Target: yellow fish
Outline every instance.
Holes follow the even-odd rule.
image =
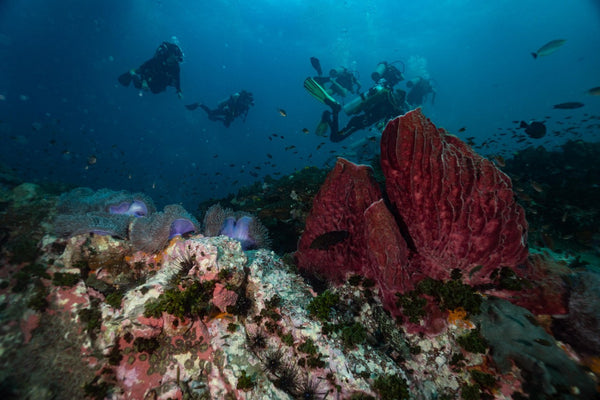
[[[286,117],[287,115],[286,111],[283,109],[278,109],[279,114],[283,117]]]

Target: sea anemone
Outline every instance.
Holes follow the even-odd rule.
[[[84,214],[90,212],[103,212],[111,214],[123,214],[137,216],[141,216],[150,214],[156,211],[153,201],[149,197],[142,193],[136,193],[132,194],[125,191],[114,191],[107,189],[102,189],[95,191],[89,188],[76,188],[61,195],[57,204],[57,210],[59,214]]]
[[[141,200],[134,200],[130,202],[128,201],[121,202],[121,203],[117,205],[110,205],[108,208],[110,214],[116,214],[132,216],[136,217],[140,217],[147,216],[149,212],[147,206],[145,202]]]
[[[224,235],[237,240],[241,243],[243,250],[248,250],[268,247],[270,243],[267,229],[260,222],[256,216],[246,213],[237,213],[230,209],[224,209],[218,204],[210,207],[207,211],[204,218],[205,236],[213,236]]]
[[[88,233],[93,233],[101,235],[109,235],[120,238],[126,238],[130,219],[129,215],[113,215],[97,212],[93,213],[66,215],[58,215],[53,222],[53,229],[55,234],[60,237],[65,237]]]
[[[164,248],[170,239],[176,236],[198,231],[198,221],[180,205],[169,205],[165,207],[163,212],[156,213],[144,218],[136,218],[132,225],[130,233],[130,239],[134,249],[150,253],[156,252]]]

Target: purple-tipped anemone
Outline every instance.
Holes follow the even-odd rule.
[[[121,204],[109,206],[109,213],[112,214],[119,214],[121,215],[126,214],[129,209],[131,203],[127,202],[122,202]]]
[[[111,214],[130,215],[128,216],[142,217],[148,215],[148,209],[146,205],[143,201],[139,200],[135,200],[131,202],[123,202],[117,205],[109,206],[109,213]]]
[[[148,209],[146,205],[143,201],[139,200],[134,200],[131,204],[129,208],[127,213],[128,215],[132,215],[136,217],[142,217],[148,215]]]
[[[182,218],[174,220],[171,224],[170,229],[169,240],[176,236],[181,236],[196,231],[194,224],[190,220]]]
[[[240,241],[244,250],[250,249],[256,247],[256,241],[251,237],[250,232],[250,226],[254,220],[249,216],[243,216],[237,220],[234,232],[234,238]]]
[[[108,230],[95,229],[90,232],[92,233],[101,236],[106,236],[111,235],[111,232],[107,231]]]
[[[223,223],[220,231],[219,234],[227,236],[231,238],[234,238],[235,232],[236,219],[235,218],[231,216],[226,218]]]
[[[250,225],[254,222],[251,216],[242,216],[236,221],[234,217],[229,217],[225,219],[220,232],[221,235],[225,235],[233,239],[235,239],[241,242],[243,250],[246,250],[256,248],[257,242],[251,237],[250,230]]]

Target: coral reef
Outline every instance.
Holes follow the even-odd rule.
[[[116,192],[106,189],[102,189],[95,192],[87,188],[78,188],[60,196],[57,206],[58,215],[54,219],[53,225],[54,233],[62,238],[87,233],[93,233],[101,235],[108,235],[124,239],[129,239],[134,250],[154,253],[165,247],[169,240],[175,237],[192,233],[199,232],[199,224],[196,218],[179,205],[167,205],[162,212],[156,212],[152,200],[140,193],[131,195],[124,191]]]
[[[231,209],[221,207],[220,204],[215,204],[206,211],[204,219],[204,234],[207,236],[213,236],[224,235],[237,240],[241,243],[244,250],[248,250],[262,248],[269,248],[270,241],[267,229],[262,224],[257,217],[251,214],[243,212],[235,212]]]
[[[564,353],[556,350],[558,346],[553,337],[546,332],[540,325],[534,323],[535,317],[527,311],[504,300],[491,297],[484,300],[482,307],[482,313],[473,319],[481,326],[481,333],[486,339],[491,347],[492,358],[501,372],[505,373],[512,370],[512,361],[519,367],[525,378],[527,392],[542,393],[548,397],[560,394],[561,398],[569,398],[568,396],[574,394],[581,398],[594,398],[597,394],[595,383],[576,362],[572,360]]]
[[[596,270],[583,270],[574,274],[569,277],[570,285],[571,289],[568,304],[568,316],[555,319],[551,328],[558,338],[569,344],[579,351],[589,356],[600,357],[600,309],[598,305],[600,302],[600,273]]]
[[[410,240],[403,247],[392,246],[407,234],[383,199],[376,199],[364,209],[361,219],[368,228],[363,235],[364,258],[370,267],[363,275],[347,273],[341,283],[317,295],[293,267],[268,250],[244,251],[241,242],[225,236],[209,237],[184,232],[196,224],[183,209],[171,206],[143,217],[105,213],[109,217],[128,219],[132,227],[143,221],[162,221],[154,226],[138,224],[138,232],[155,229],[164,246],[153,252],[135,251],[131,237],[120,238],[107,235],[74,235],[66,239],[49,234],[48,215],[54,215],[54,201],[39,189],[14,192],[15,199],[0,214],[10,237],[1,242],[0,260],[0,398],[187,399],[294,399],[335,398],[346,399],[411,398],[418,399],[485,398],[508,399],[540,396],[563,398],[594,398],[592,374],[576,366],[577,354],[567,345],[546,345],[553,341],[524,309],[481,296],[476,289],[461,281],[466,273],[455,269],[446,281],[425,278],[401,296],[391,296],[384,305],[376,294],[382,281],[396,289],[406,269],[385,269],[401,260],[419,259]],[[331,224],[328,231],[314,237],[307,246],[318,252],[350,243],[355,227]],[[571,318],[593,317],[593,307],[585,308],[581,302],[595,299],[592,279],[580,276],[590,287],[571,281]],[[556,257],[550,254],[535,258],[529,277],[539,277],[551,287],[566,267],[558,263],[551,274],[546,269]],[[492,277],[494,291],[507,287],[526,301],[534,301],[514,289],[523,282],[510,268],[499,268]],[[371,195],[358,187],[343,192],[352,206]],[[357,174],[369,182],[369,169],[348,164],[347,177]],[[405,322],[385,310],[392,305],[411,315]],[[581,324],[580,340],[593,335],[594,325]],[[419,325],[436,326],[437,336],[423,335]],[[502,343],[504,331],[516,350]],[[377,282],[368,276],[385,276]],[[230,223],[244,216],[234,214]],[[582,307],[577,317],[573,308]],[[549,289],[548,296],[560,289]]]
[[[579,255],[585,250],[598,254],[598,239],[600,235],[600,211],[596,206],[600,200],[600,166],[596,159],[600,149],[600,143],[569,140],[556,150],[546,150],[543,146],[529,147],[518,152],[511,158],[506,160],[506,165],[503,169],[511,175],[520,202],[526,209],[530,227],[530,235],[532,242],[555,251],[571,251],[576,250]]]
[[[80,334],[52,335],[62,338],[56,350],[66,354],[54,357],[52,349],[44,349],[45,366],[63,374],[55,383],[43,378],[36,384],[50,396],[59,396],[63,391],[73,398],[159,399],[176,398],[319,398],[326,396],[349,398],[354,395],[375,396],[378,390],[395,390],[370,377],[397,376],[409,391],[411,381],[397,364],[382,351],[367,351],[359,335],[367,335],[360,327],[327,336],[321,334],[322,324],[311,319],[305,308],[312,295],[310,287],[294,274],[271,252],[259,249],[249,260],[238,241],[223,236],[209,237],[175,238],[160,254],[160,267],[150,267],[156,256],[142,253],[122,258],[131,268],[140,263],[146,265],[136,281],[118,283],[117,270],[98,268],[94,273],[108,285],[123,292],[120,303],[109,305],[105,289],[89,276],[85,280],[82,248],[91,256],[112,249],[128,254],[124,241],[107,236],[95,237],[91,242],[81,235],[68,240],[63,252],[46,271],[57,279],[46,279],[49,311],[36,311],[42,317],[28,325],[8,324],[0,341],[1,349],[15,349],[2,352],[0,362],[5,367],[18,347],[14,344],[30,334],[30,343],[19,348],[19,364],[13,371],[22,371],[29,351],[40,347],[45,340],[37,335],[50,329],[49,321],[66,320],[65,329]],[[18,376],[0,374],[0,381],[18,395],[24,395],[27,386],[32,384],[29,376],[39,376],[38,372]],[[28,320],[28,314],[20,314],[18,307],[20,297],[27,296],[27,291],[12,294],[8,318]],[[77,370],[67,371],[64,365],[52,365],[71,359]],[[78,280],[57,275],[61,270],[82,277]],[[360,319],[368,320],[370,307],[362,306]]]

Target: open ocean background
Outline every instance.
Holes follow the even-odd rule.
[[[549,135],[532,143],[552,148],[574,138],[598,142],[599,127],[588,128],[587,117],[600,115],[600,97],[586,95],[586,90],[600,85],[600,1],[503,0],[484,2],[474,0],[370,1],[223,1],[161,1],[1,0],[0,9],[0,161],[27,181],[145,192],[159,205],[181,203],[192,212],[200,201],[222,197],[267,175],[279,177],[311,165],[322,167],[328,159],[370,132],[359,132],[342,143],[319,146],[324,140],[313,133],[324,106],[307,94],[302,85],[304,79],[315,74],[308,59],[318,57],[325,71],[341,65],[357,71],[364,91],[373,84],[369,76],[379,61],[401,61],[406,65],[405,78],[427,75],[435,82],[437,93],[435,104],[425,103],[424,112],[434,123],[463,138],[474,136],[478,144],[494,138],[498,141],[477,150],[485,155],[500,154],[507,157],[530,143],[517,143],[511,135],[497,135],[515,127],[514,121],[547,120]],[[119,85],[117,76],[151,58],[159,44],[176,37],[185,54],[181,76],[184,99],[178,99],[173,88],[156,95]],[[183,105],[200,101],[212,106],[242,88],[254,94],[255,103],[245,122],[236,119],[229,129],[208,119],[203,111],[188,111]],[[552,39],[567,39],[566,44],[555,53],[535,60],[530,54]],[[553,104],[572,101],[582,102],[586,106],[573,110],[554,110]],[[89,165],[88,157],[95,156],[97,163]],[[287,117],[280,116],[279,109],[287,111]],[[567,133],[564,129],[567,125],[576,127]]]

